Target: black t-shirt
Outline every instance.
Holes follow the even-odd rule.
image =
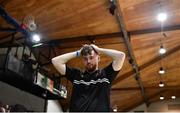
[[[66,75],[67,79],[71,81],[73,84],[73,89],[71,98],[70,109],[71,112],[81,111],[85,111],[89,112],[96,111],[102,112],[102,111],[106,112],[110,111],[110,90],[112,81],[114,80],[119,71],[115,71],[113,70],[112,63],[109,65],[102,70],[98,70],[92,73],[85,72],[81,72],[80,70],[73,68],[72,68],[66,66]]]

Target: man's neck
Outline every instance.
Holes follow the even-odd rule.
[[[94,71],[90,71],[86,70],[89,74],[91,74],[98,70],[98,66]]]

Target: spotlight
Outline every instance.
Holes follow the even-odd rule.
[[[157,16],[157,20],[161,22],[164,22],[167,18],[167,14],[165,13],[159,13]]]
[[[160,100],[164,100],[164,97],[162,96],[160,96]]]
[[[112,110],[115,112],[117,112],[117,109],[115,108]]]
[[[164,87],[164,83],[163,85],[162,81],[160,81],[159,86],[160,87]]]
[[[38,34],[33,34],[32,36],[32,40],[35,42],[39,42],[40,40],[40,35]]]
[[[171,96],[172,99],[176,99],[176,96]]]
[[[113,112],[117,112],[117,107],[116,104],[113,108]]]
[[[165,72],[166,71],[162,68],[164,67],[160,67],[159,74],[164,74]]]
[[[117,107],[114,107],[113,110],[113,112],[117,112]]]
[[[116,5],[114,4],[114,0],[110,0],[110,4],[109,11],[113,16],[115,13]]]
[[[159,51],[160,54],[165,54],[166,53],[166,49],[162,46],[164,45],[161,45]]]

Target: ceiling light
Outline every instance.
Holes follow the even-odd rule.
[[[157,20],[161,22],[164,22],[167,18],[167,14],[165,13],[159,13],[157,16]]]
[[[166,53],[166,49],[162,46],[164,45],[161,45],[159,51],[160,54],[165,54]]]
[[[36,47],[43,45],[43,43],[39,43],[37,44],[36,44],[32,46],[33,48]]]
[[[172,99],[176,99],[176,96],[171,96]]]
[[[116,104],[113,108],[113,112],[117,112],[117,107]]]
[[[164,74],[165,72],[166,71],[162,68],[164,67],[160,67],[159,74]]]
[[[32,35],[33,41],[38,42],[40,41],[40,35],[38,34],[34,34]]]
[[[162,80],[159,84],[159,87],[164,87],[164,83],[163,85]]]
[[[113,108],[113,111],[116,112],[117,112],[117,108]]]
[[[164,100],[164,97],[162,96],[160,96],[160,100]]]

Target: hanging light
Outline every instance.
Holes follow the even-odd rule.
[[[164,96],[160,96],[160,100],[164,100]]]
[[[32,36],[32,40],[35,42],[39,42],[40,40],[40,35],[38,34],[33,34]]]
[[[159,74],[165,74],[165,69],[164,71],[163,67],[160,67]]]
[[[113,108],[113,112],[117,112],[117,107],[116,104]]]
[[[166,53],[166,49],[162,46],[164,45],[161,45],[159,51],[160,54],[165,54]]]
[[[159,87],[164,87],[164,83],[161,81],[160,80]]]
[[[117,112],[117,108],[113,108],[113,111],[116,112]]]
[[[176,96],[171,96],[172,99],[176,99]]]
[[[165,13],[159,13],[157,16],[157,20],[161,22],[164,22],[167,18],[167,14]]]

